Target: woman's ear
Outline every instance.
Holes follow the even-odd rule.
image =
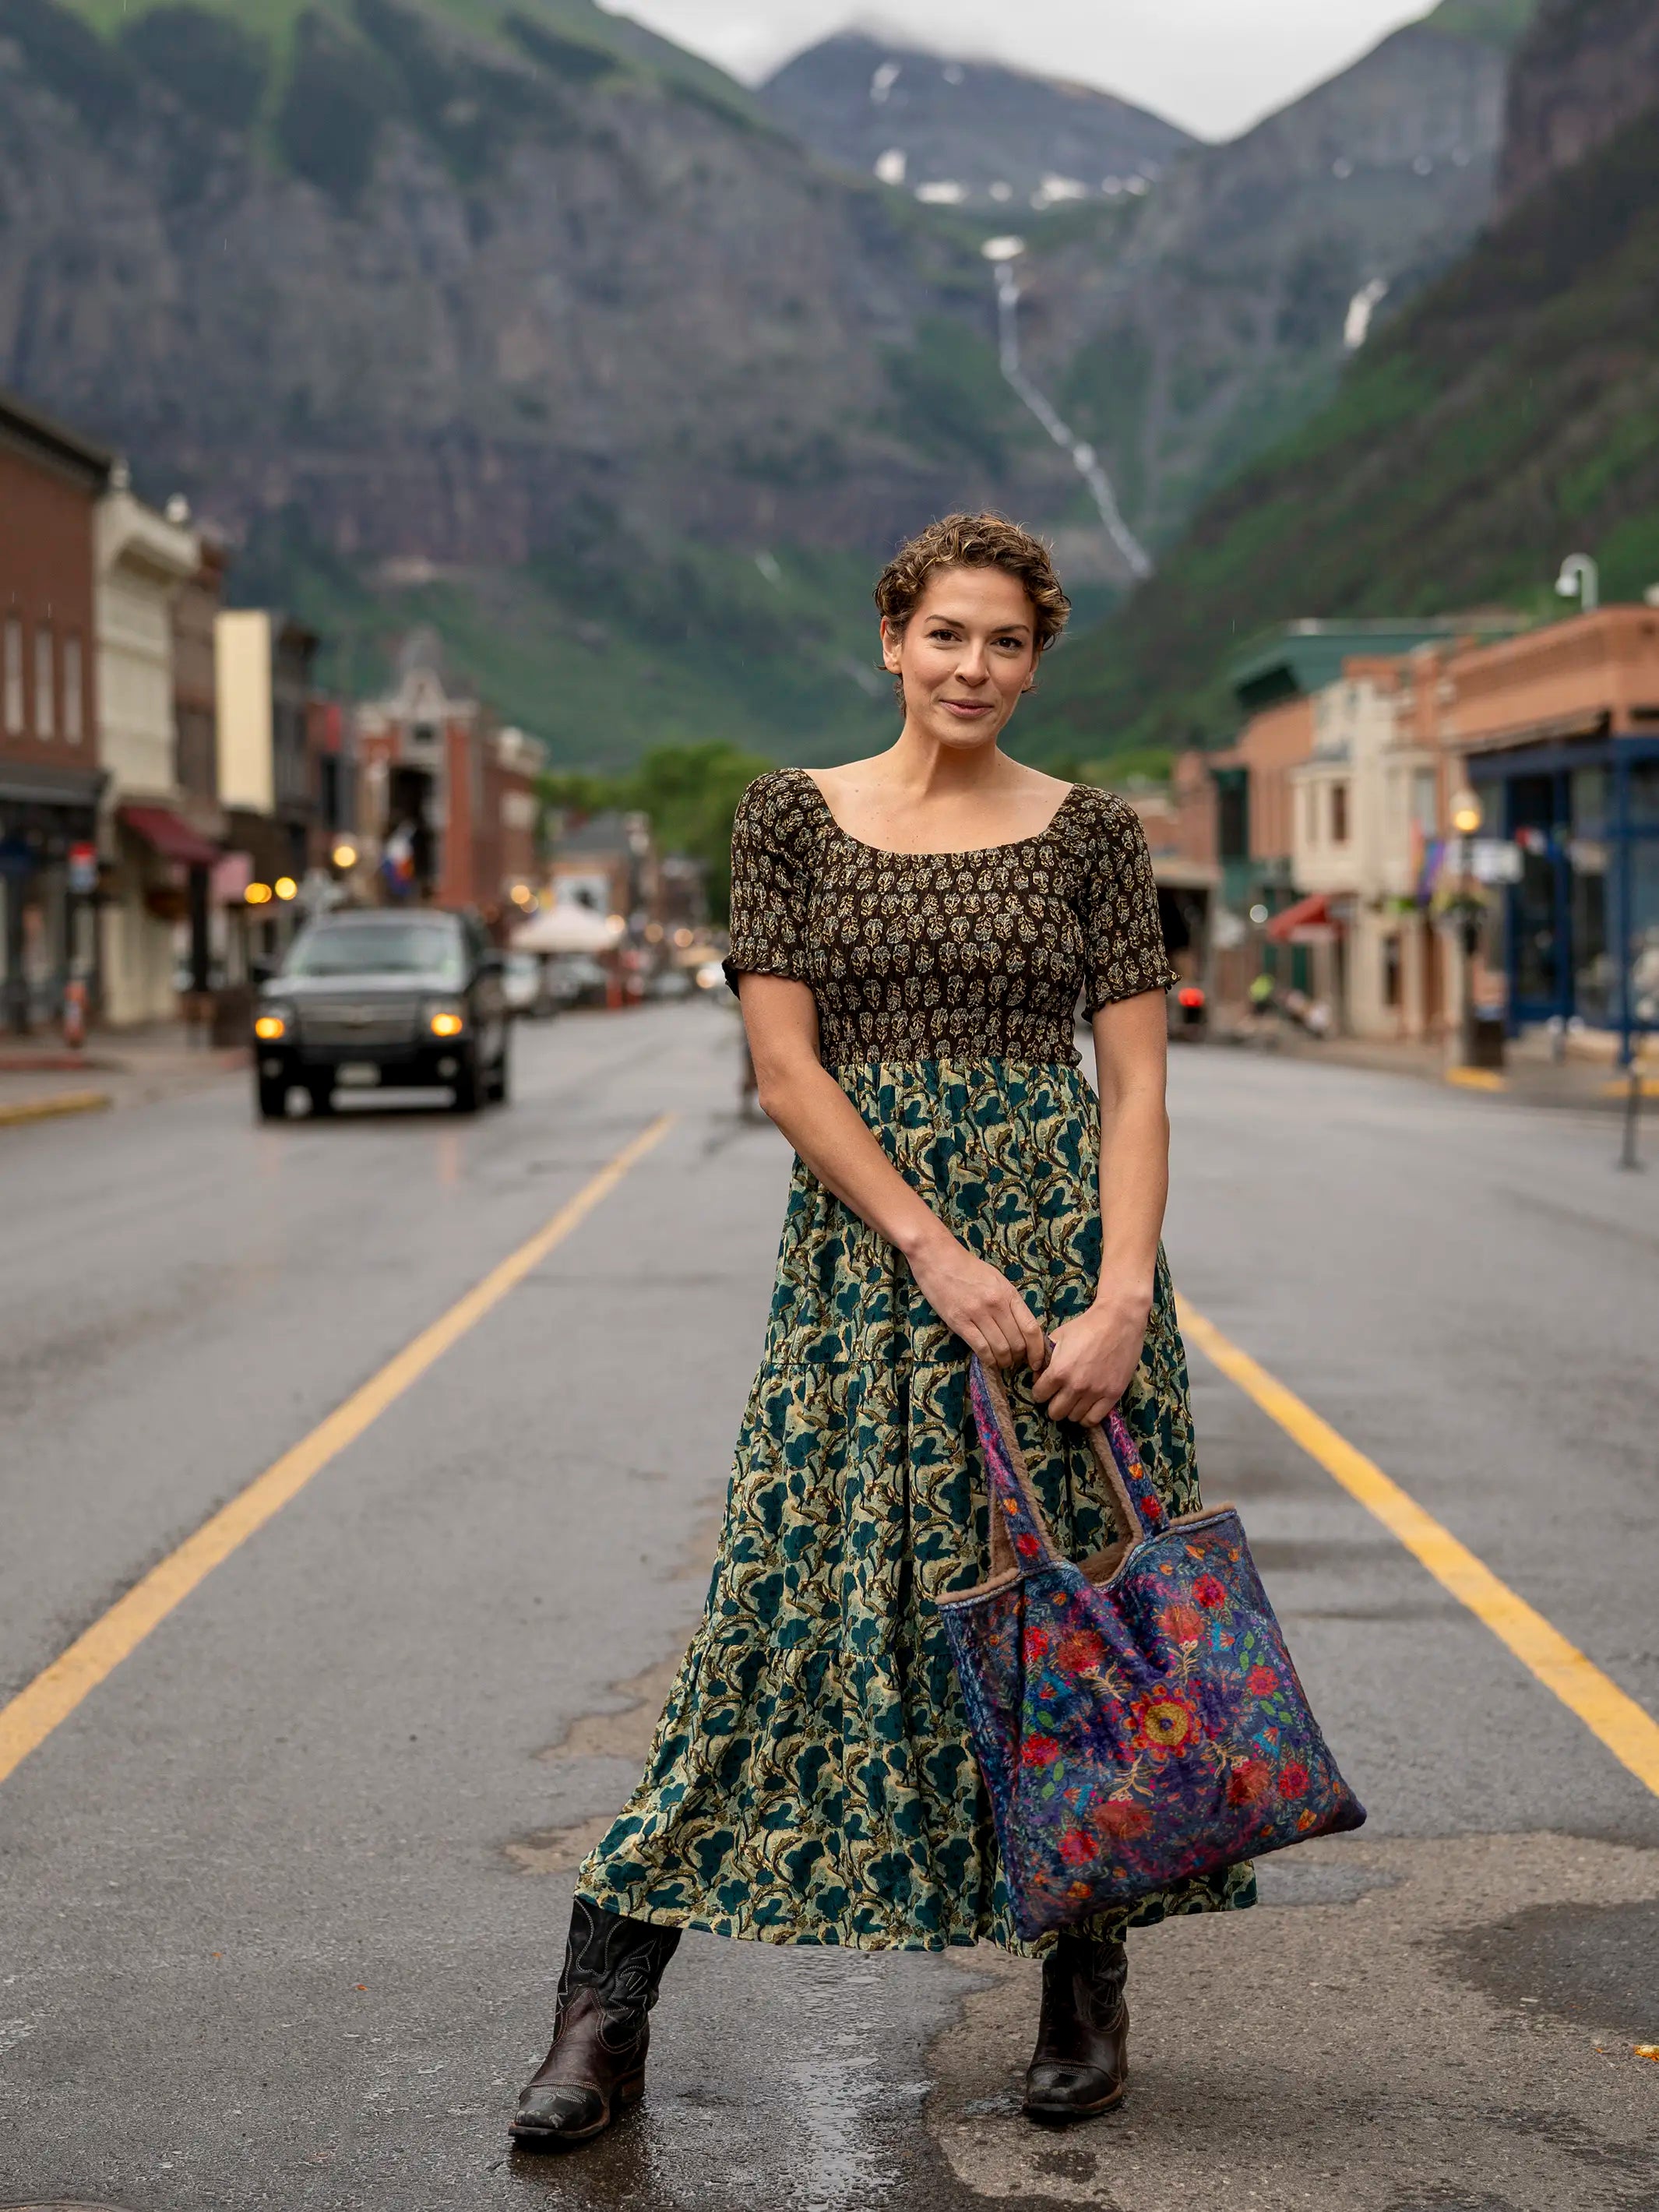
[[[889,672],[897,674],[900,670],[900,653],[902,640],[902,631],[891,623],[887,617],[882,617],[880,630],[884,665]]]

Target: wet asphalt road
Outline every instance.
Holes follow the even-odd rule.
[[[509,2157],[501,2130],[514,2087],[544,2043],[571,1864],[633,1779],[665,1678],[700,1603],[731,1444],[760,1338],[787,1159],[780,1139],[735,1112],[735,1024],[704,1004],[526,1031],[514,1107],[476,1121],[384,1111],[257,1129],[241,1082],[100,1119],[0,1132],[1,1687],[15,1691],[133,1581],[533,1231],[659,1111],[678,1116],[665,1140],[501,1304],[204,1584],[0,1789],[0,2203],[76,2200],[143,2212],[522,2212],[1093,2205],[1122,2212],[1655,2212],[1659,2206],[1659,2067],[1632,2051],[1659,2039],[1659,1802],[1317,1467],[1200,1358],[1194,1383],[1207,1494],[1237,1498],[1319,1713],[1372,1815],[1366,1830],[1266,1865],[1261,1911],[1164,1928],[1133,1941],[1134,2088],[1122,2117],[1059,2137],[1030,2130],[1013,2108],[1034,2014],[1034,1970],[991,1955],[847,1957],[686,1939],[662,2000],[647,2108],[588,2154],[548,2162]],[[1650,1711],[1659,1711],[1659,1175],[1615,1176],[1609,1125],[1358,1072],[1212,1051],[1176,1055],[1171,1264],[1192,1302],[1370,1455]]]

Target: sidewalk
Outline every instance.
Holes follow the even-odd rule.
[[[126,1031],[95,1031],[82,1051],[71,1050],[53,1033],[0,1037],[0,1127],[51,1117],[151,1103],[208,1087],[240,1073],[248,1064],[246,1047],[213,1050],[197,1041],[180,1022]]]
[[[1276,1050],[1283,1056],[1354,1066],[1508,1097],[1525,1104],[1620,1113],[1625,1109],[1629,1079],[1613,1062],[1573,1051],[1559,1060],[1551,1058],[1547,1039],[1528,1036],[1510,1042],[1502,1073],[1453,1066],[1442,1043],[1338,1037],[1316,1042],[1286,1024],[1271,1045],[1223,1036],[1216,1041],[1234,1048]],[[1650,1049],[1638,1059],[1644,1105],[1659,1113],[1659,1053]]]

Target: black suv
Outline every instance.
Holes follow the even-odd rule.
[[[264,1120],[283,1118],[291,1086],[304,1086],[317,1113],[331,1111],[335,1090],[388,1086],[447,1087],[459,1113],[507,1097],[509,1030],[502,981],[503,960],[472,916],[442,911],[341,911],[312,921],[298,933],[278,971],[263,980],[254,1007],[253,1037],[258,1111]]]

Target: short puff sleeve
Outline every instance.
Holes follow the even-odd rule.
[[[742,974],[764,974],[810,981],[806,920],[812,870],[810,820],[799,786],[803,780],[799,771],[774,769],[750,784],[737,808],[732,830],[729,953],[723,965],[729,986],[736,993]]]
[[[1132,807],[1117,795],[1101,793],[1094,836],[1091,837],[1082,904],[1086,957],[1085,1009],[1089,1016],[1103,1006],[1150,992],[1168,990],[1178,979],[1168,958],[1151,857],[1139,817]]]

